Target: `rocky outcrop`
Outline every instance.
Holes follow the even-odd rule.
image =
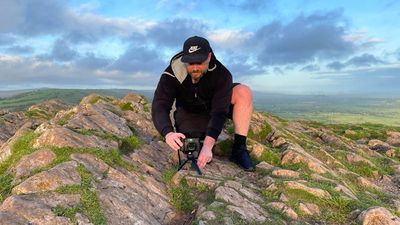
[[[1,146],[8,140],[20,129],[22,125],[26,123],[28,119],[27,118],[23,112],[16,112],[0,111],[0,146]]]
[[[229,160],[226,154],[217,154],[199,176],[189,161],[178,173],[174,169],[177,164],[177,153],[172,151],[160,138],[152,123],[147,102],[143,96],[132,93],[121,99],[95,95],[86,96],[78,106],[69,107],[50,101],[31,108],[31,114],[40,125],[31,121],[19,126],[1,147],[0,159],[13,165],[1,164],[0,213],[0,224],[205,224],[351,224],[358,218],[359,224],[399,224],[395,212],[399,213],[400,173],[396,132],[388,133],[388,140],[354,142],[349,137],[360,134],[349,129],[334,132],[327,126],[320,128],[303,121],[293,121],[287,122],[266,113],[255,112],[252,117],[251,129],[247,144],[251,155],[257,164],[255,173],[245,172]],[[227,153],[232,137],[229,125],[221,137],[220,151]],[[177,210],[177,203],[184,204],[194,199],[189,212]],[[48,119],[36,118],[32,112],[50,111]],[[345,205],[371,207],[361,213],[362,209],[356,209],[350,213]],[[132,149],[128,152],[122,151],[122,146],[131,140]],[[94,213],[83,209],[89,206],[95,208]],[[33,140],[27,144],[26,133]],[[391,148],[379,153],[383,146]],[[14,153],[12,149],[22,149]],[[382,204],[387,208],[377,208]]]

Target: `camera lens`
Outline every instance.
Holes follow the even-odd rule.
[[[195,151],[196,149],[196,144],[192,142],[190,143],[188,143],[187,146],[187,150],[190,151]]]

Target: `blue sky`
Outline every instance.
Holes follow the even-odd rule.
[[[0,5],[0,90],[20,89],[44,87],[73,88],[117,88],[154,89],[161,74],[174,54],[181,50],[183,41],[193,35],[203,36],[209,40],[217,58],[232,72],[235,81],[247,84],[254,90],[268,92],[292,94],[336,94],[343,93],[400,95],[400,2],[394,0],[382,1],[336,1],[298,0],[262,1],[258,0],[238,1],[219,0],[211,1],[156,0],[140,1],[111,0],[107,1],[59,0],[1,0]]]

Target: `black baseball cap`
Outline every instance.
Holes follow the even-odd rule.
[[[199,63],[203,62],[207,59],[208,55],[211,51],[211,48],[208,41],[204,38],[198,36],[194,36],[189,38],[184,42],[183,49],[183,55],[181,59],[182,62],[187,63]]]

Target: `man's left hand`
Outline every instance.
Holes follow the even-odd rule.
[[[212,150],[215,143],[215,139],[207,135],[203,143],[203,146],[198,157],[197,161],[197,165],[198,165],[200,169],[203,169],[207,163],[211,161],[213,157],[213,155]]]

